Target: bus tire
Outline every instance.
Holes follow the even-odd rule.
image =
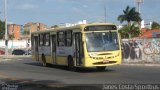
[[[72,71],[76,71],[76,66],[75,68],[73,58],[74,57],[70,56],[68,58],[68,70]]]
[[[106,67],[107,66],[100,66],[96,67],[98,71],[105,71]]]
[[[42,65],[45,67],[47,67],[46,59],[44,54],[43,53],[41,57],[42,59]]]

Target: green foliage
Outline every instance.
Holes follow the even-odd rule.
[[[0,38],[1,40],[4,36],[5,32],[5,23],[4,22],[0,20]]]
[[[56,29],[60,27],[57,25],[53,25],[55,26],[52,26],[50,27]]]
[[[121,33],[121,38],[131,38],[139,36],[141,33],[139,28],[137,24],[137,27],[135,23],[132,24],[129,24],[122,27],[119,31],[120,35]]]
[[[13,40],[15,38],[14,34],[10,35],[9,34],[9,39]]]
[[[23,33],[23,35],[30,35],[30,31],[25,29]]]
[[[127,21],[128,25],[131,21],[138,22],[140,22],[142,20],[140,16],[139,12],[137,12],[135,7],[130,8],[128,5],[124,11],[123,9],[123,14],[118,16],[117,20],[118,18],[118,22],[119,20],[121,24],[122,23],[125,21]]]
[[[152,24],[151,28],[154,29],[160,29],[160,24],[154,21]]]

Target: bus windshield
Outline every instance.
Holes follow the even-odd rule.
[[[86,33],[86,38],[87,48],[89,52],[95,52],[106,51],[119,50],[119,48],[118,37],[117,32],[89,32],[91,33]]]

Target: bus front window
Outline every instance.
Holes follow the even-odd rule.
[[[118,36],[116,32],[92,32],[90,33],[86,33],[86,38],[87,48],[89,52],[93,52],[108,51],[115,50],[119,50]]]

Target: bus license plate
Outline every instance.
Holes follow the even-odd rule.
[[[109,60],[103,60],[103,63],[109,63]]]

